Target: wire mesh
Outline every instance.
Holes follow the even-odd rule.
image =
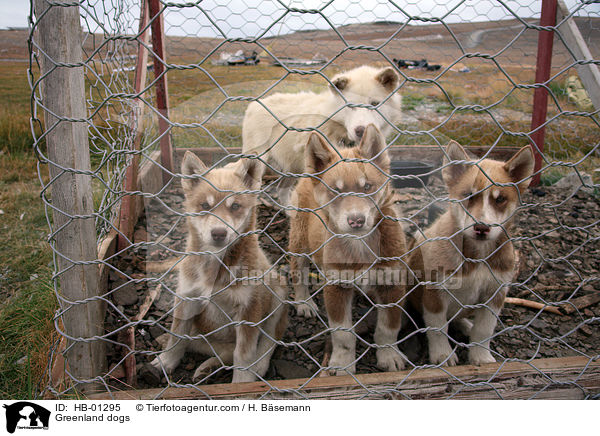
[[[108,371],[93,380],[79,380],[67,371],[71,385],[49,380],[46,392],[67,396],[75,387],[98,382],[110,394],[129,389],[150,389],[157,398],[169,387],[192,387],[200,396],[211,397],[208,384],[261,380],[269,387],[262,397],[308,398],[307,382],[326,374],[353,374],[356,398],[420,398],[407,379],[419,369],[469,363],[524,362],[538,372],[529,378],[531,398],[542,397],[557,384],[577,387],[585,398],[594,394],[579,381],[586,370],[559,381],[538,367],[535,359],[582,355],[592,364],[599,357],[600,278],[598,173],[600,133],[597,113],[577,79],[580,66],[598,65],[600,7],[595,1],[567,2],[568,16],[557,22],[550,81],[535,83],[539,24],[541,1],[503,1],[401,2],[338,0],[324,2],[160,1],[166,41],[165,66],[170,106],[167,132],[159,132],[153,66],[148,63],[148,81],[136,91],[135,72],[139,43],[153,56],[157,51],[141,37],[158,15],[140,30],[140,2],[123,0],[52,3],[56,7],[78,7],[81,15],[85,92],[97,235],[87,235],[100,243],[112,233],[122,234],[118,210],[125,196],[124,181],[127,166],[140,156],[140,182],[133,195],[144,206],[129,245],[97,263],[108,269],[108,286],[98,297],[106,304],[105,333],[100,337],[68,339],[106,342]],[[530,170],[511,180],[499,179],[491,157],[505,162],[519,149],[530,144],[533,91],[541,85],[550,91],[540,186],[514,194],[517,183],[532,176]],[[44,76],[39,74],[38,18],[32,13],[31,68],[33,124],[42,124]],[[492,376],[483,380],[455,377],[440,398],[460,398],[473,390],[500,398],[509,394]],[[354,233],[334,226],[338,205],[354,201],[369,204],[359,228],[373,226],[372,231]],[[157,149],[162,135],[169,135],[176,150],[169,183],[160,184],[161,161]],[[567,20],[574,20],[595,59],[579,59],[564,37]],[[397,382],[372,386],[355,375],[409,369]],[[50,242],[65,235],[52,225],[52,180],[43,183],[42,198],[49,212]],[[333,157],[319,169],[304,164],[308,143]],[[481,252],[468,250],[470,239],[497,233],[500,243]],[[410,159],[428,165],[419,176],[393,172],[394,165]],[[355,70],[365,64],[375,68],[356,77],[369,83],[368,90],[351,94]],[[281,108],[269,95],[301,92],[309,93]],[[364,121],[371,119],[386,136],[382,150],[371,153],[378,141]],[[499,220],[495,202],[501,190],[513,209]],[[40,179],[48,162],[41,134],[34,146],[40,158]],[[452,155],[446,145],[451,139],[468,148],[470,155]],[[297,182],[313,194],[313,203],[297,199]],[[358,186],[347,187],[340,173],[351,167]],[[358,245],[361,268],[352,265],[349,241]],[[480,184],[455,192],[475,170]],[[264,135],[258,147],[247,146],[247,132]],[[275,380],[306,378],[295,387],[280,387]],[[435,320],[435,302],[455,308]],[[450,232],[442,223],[460,215],[459,225]],[[209,241],[226,240],[219,248],[200,245],[203,236]],[[540,303],[536,309],[517,305],[515,298]],[[505,255],[516,260],[503,270],[498,259]],[[61,270],[55,269],[55,292],[60,295]],[[426,304],[410,301],[423,287]],[[253,354],[242,356],[246,341],[255,344]],[[309,135],[314,130],[325,136],[325,145]],[[62,307],[55,319],[62,336],[60,317],[70,307]],[[401,327],[390,320],[400,312],[405,321]],[[249,118],[251,105],[266,118]],[[498,307],[506,291],[513,303]],[[348,155],[351,146],[362,146],[360,155]],[[483,216],[497,224],[482,230]],[[200,156],[200,163],[183,153],[188,149]],[[283,147],[290,148],[283,158],[272,157]],[[335,293],[355,295],[352,304]],[[389,68],[389,81],[375,76]],[[463,322],[456,309],[472,317]],[[137,134],[142,140],[138,151],[134,145]],[[469,334],[470,323],[482,328]],[[325,263],[322,253],[335,258]]]

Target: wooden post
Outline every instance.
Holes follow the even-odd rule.
[[[167,171],[163,170],[163,184],[166,184],[171,178],[169,171],[173,171],[173,159],[171,139],[168,120],[169,116],[168,93],[166,74],[163,62],[166,60],[165,51],[164,18],[161,12],[159,0],[148,0],[151,22],[153,50],[155,54],[154,59],[154,73],[157,80],[155,87],[156,89],[156,96],[157,108],[160,115],[158,120],[159,128],[161,155],[161,161],[162,165]]]
[[[572,52],[576,56],[576,60],[589,61],[593,61],[594,59],[575,21],[572,17],[566,19],[569,15],[569,11],[563,0],[559,0],[558,4],[559,12],[559,19],[561,22],[557,29],[563,38],[565,43]],[[579,77],[591,100],[596,110],[600,110],[600,70],[596,64],[588,63],[590,64],[578,65],[576,66]]]
[[[125,194],[121,201],[121,205],[119,217],[119,225],[118,248],[119,251],[126,249],[132,240],[137,217],[136,210],[136,198],[127,194],[138,190],[137,182],[140,157],[139,153],[142,136],[141,124],[145,105],[140,95],[133,109],[134,113],[131,129],[134,135],[133,148],[134,154],[125,174],[124,187]],[[146,47],[149,39],[149,32],[147,29],[149,12],[147,1],[143,0],[140,10],[139,36],[140,40],[138,44],[135,77],[135,91],[137,95],[145,88],[147,72],[148,51]]]
[[[82,66],[72,66],[82,63],[82,33],[78,6],[50,6],[46,0],[34,0],[34,12],[36,19],[37,41],[40,49],[42,84],[42,100],[44,107],[46,142],[51,184],[50,189],[53,210],[54,248],[58,254],[56,258],[58,272],[56,278],[60,287],[59,296],[62,320],[66,334],[73,339],[68,341],[65,353],[72,377],[83,384],[76,386],[83,391],[88,392],[95,390],[94,378],[105,373],[106,361],[104,342],[96,337],[103,334],[104,313],[101,301],[92,301],[98,295],[99,269],[97,263],[89,263],[97,260],[96,231],[94,220],[91,176],[80,172],[90,172],[89,142],[86,121],[87,115],[85,103],[84,70]]]
[[[548,90],[541,86],[534,90],[534,96],[531,129],[532,133],[531,138],[533,142],[533,149],[535,157],[535,174],[530,185],[535,186],[539,184],[541,176],[539,172],[542,166],[544,146],[545,128],[544,123],[546,122]],[[554,30],[549,31],[539,30],[535,84],[546,84],[550,76],[553,46]],[[541,13],[540,26],[555,26],[556,22],[557,4],[557,0],[542,0],[542,8]]]

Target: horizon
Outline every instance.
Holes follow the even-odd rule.
[[[539,7],[541,2],[534,0],[525,5],[518,1],[508,1],[504,3],[514,14],[510,13],[507,8],[492,0],[464,1],[439,3],[433,0],[421,0],[418,5],[412,4],[404,5],[405,14],[391,7],[389,3],[375,0],[339,0],[331,2],[323,2],[318,0],[290,1],[288,7],[321,9],[327,20],[317,13],[298,14],[287,10],[279,3],[259,2],[247,5],[244,0],[232,0],[225,6],[213,0],[205,0],[201,3],[206,14],[194,7],[168,9],[165,15],[166,34],[170,36],[245,38],[280,36],[301,31],[325,30],[355,24],[365,24],[386,21],[402,24],[409,20],[409,27],[440,23],[428,20],[443,17],[443,23],[450,24],[473,22],[494,22],[515,19],[539,19],[540,14]],[[139,9],[131,0],[122,0],[117,7],[107,10],[99,10],[99,6],[81,9],[82,23],[90,33],[103,33],[102,26],[113,32],[137,33]],[[0,29],[19,28],[28,28],[29,3],[0,0],[0,7],[3,13],[0,17]],[[600,18],[600,3],[582,5],[583,16]],[[564,0],[570,10],[581,4],[578,0]],[[413,18],[407,20],[407,13]],[[478,12],[485,10],[486,14]]]

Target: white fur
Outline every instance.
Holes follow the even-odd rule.
[[[262,153],[266,151],[265,157],[268,162],[284,173],[300,173],[304,171],[304,148],[310,133],[289,131],[286,133],[280,122],[298,128],[316,128],[329,119],[341,127],[328,132],[328,139],[336,146],[343,140],[358,141],[355,128],[373,124],[386,136],[393,132],[392,124],[399,122],[401,110],[401,96],[396,92],[376,109],[344,107],[348,104],[362,104],[369,105],[376,101],[380,102],[386,99],[391,93],[374,79],[382,70],[368,66],[362,66],[334,77],[344,77],[348,79],[348,84],[343,93],[347,104],[336,90],[328,89],[321,93],[305,92],[284,94],[279,92],[261,100],[262,104],[255,102],[250,103],[244,118],[242,131],[243,141],[243,152]],[[272,116],[269,111],[275,115],[277,119]]]
[[[512,282],[513,271],[502,273],[492,270],[483,262],[471,274],[462,276],[447,282],[447,289],[440,288],[441,292],[442,310],[437,313],[433,313],[424,308],[423,313],[424,322],[428,328],[427,335],[429,345],[430,361],[435,364],[445,363],[450,366],[458,364],[458,358],[453,352],[448,339],[448,328],[449,320],[455,320],[461,322],[461,326],[465,326],[460,313],[465,306],[486,303],[492,298],[496,292],[502,292],[504,284]],[[495,361],[489,350],[490,339],[493,334],[497,321],[499,310],[492,309],[488,303],[482,307],[474,310],[474,318],[468,331],[473,344],[469,350],[469,361],[473,364],[478,365]]]
[[[356,372],[355,363],[355,356],[356,338],[352,330],[352,316],[351,312],[352,308],[352,298],[348,298],[346,306],[344,309],[344,320],[340,323],[329,322],[332,329],[341,328],[349,330],[334,330],[332,333],[332,353],[329,364],[335,374],[339,375],[343,375]]]

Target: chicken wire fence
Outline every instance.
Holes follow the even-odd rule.
[[[55,261],[54,290],[61,307],[55,317],[58,338],[49,362],[49,382],[42,393],[63,396],[87,387],[113,394],[131,389],[146,389],[158,398],[170,387],[190,387],[200,398],[218,396],[210,384],[257,379],[267,385],[260,397],[310,398],[308,385],[329,372],[352,375],[352,398],[461,398],[469,392],[500,398],[511,396],[497,370],[482,379],[454,375],[447,365],[489,362],[489,358],[473,358],[473,350],[488,349],[500,367],[520,362],[533,371],[518,382],[531,387],[527,397],[544,397],[558,386],[569,386],[586,398],[597,394],[586,377],[599,355],[599,280],[598,113],[578,78],[581,66],[598,65],[600,6],[594,1],[569,1],[553,26],[540,26],[541,1],[362,2],[347,0],[322,2],[176,1],[147,2],[159,10],[139,25],[147,4],[125,0],[32,2],[30,45],[33,125],[43,127],[35,142]],[[371,202],[360,228],[371,212],[378,216],[368,237],[384,226],[403,230],[390,235],[407,241],[391,254],[382,248],[391,244],[388,239],[367,246],[361,273],[334,277],[320,262],[315,247],[300,252],[290,245],[293,237],[307,244],[316,237],[313,227],[296,229],[299,216],[330,217],[327,207],[349,198]],[[549,92],[539,186],[521,190],[510,214],[478,235],[499,232],[502,243],[485,255],[472,257],[454,236],[476,230],[482,219],[466,203],[502,189],[512,189],[532,172],[513,180],[497,180],[484,157],[507,161],[523,147],[534,144],[532,121],[534,91],[542,87]],[[81,26],[81,62],[53,59],[43,48],[42,23],[55,9],[77,10]],[[441,288],[452,304],[479,313],[492,328],[486,337],[470,337],[455,314],[437,324],[408,301],[422,286]],[[53,111],[43,95],[56,70],[81,70],[85,81],[85,114],[80,116]],[[67,124],[86,125],[90,167],[72,167],[53,161],[45,146],[47,138]],[[92,214],[77,215],[59,209],[52,194],[66,173],[87,179],[91,186]],[[302,159],[307,141],[335,152],[330,168],[291,170],[270,157],[275,145],[286,143],[286,137],[298,143],[286,159]],[[336,104],[325,114],[313,114],[297,100],[289,110],[303,116],[283,118],[267,98],[270,94],[309,91],[331,95]],[[363,65],[371,65],[375,74],[390,70],[384,97],[372,97],[382,90],[368,89],[366,96],[345,94],[338,80]],[[495,279],[484,299],[461,297],[449,280],[482,263]],[[77,235],[100,247],[98,258],[76,259],[62,249],[70,238],[69,225],[93,219],[96,232]],[[75,334],[64,327],[63,318],[77,309],[101,303],[101,330],[89,336]],[[82,279],[72,271],[87,266],[101,269],[99,292],[76,299],[64,294],[65,283]],[[392,274],[404,272],[403,292],[367,292],[365,277],[384,263]],[[269,120],[245,127],[269,138],[260,148],[242,151],[242,126],[249,103],[263,109]],[[538,84],[535,77],[539,34],[550,30],[555,33],[550,79]],[[364,166],[354,189],[327,177],[358,156],[343,154],[353,146],[361,147]],[[326,187],[331,196],[313,206],[299,203],[289,180],[320,179],[313,191]],[[78,344],[101,344],[99,370],[84,378],[77,371],[79,357],[72,352]],[[227,236],[210,233],[206,238],[225,239],[224,247],[211,251],[190,240],[210,218],[222,223]],[[439,276],[419,276],[417,256],[426,271],[428,243],[453,265]],[[333,230],[316,247],[333,244],[341,265],[352,261],[340,240],[365,240],[365,235]],[[571,357],[585,358],[581,368],[558,379],[539,359]],[[411,378],[426,368],[441,368],[451,380],[419,392]],[[481,170],[486,183],[458,194],[454,168]],[[426,231],[457,207],[467,217],[453,235]],[[228,293],[241,286],[261,290],[250,305],[254,317],[238,314],[242,296],[232,304]],[[344,323],[330,319],[346,300],[333,300],[331,287],[342,284],[355,295]],[[242,360],[236,338],[258,329],[260,338],[254,361]],[[580,59],[566,36],[567,24],[575,22],[594,59]],[[343,124],[355,114],[373,121],[386,136],[384,149],[369,155],[377,136],[360,122]],[[409,370],[393,381],[377,384],[359,376],[403,369]],[[144,207],[127,209],[136,220],[129,232],[122,224],[122,205],[128,197]],[[425,168],[419,177],[392,169],[408,159]],[[164,53],[146,36],[163,19]],[[204,262],[223,274],[216,278],[194,273],[194,262]],[[431,341],[446,341],[453,354],[432,357]],[[167,137],[174,147],[172,167],[166,163],[159,150]],[[385,331],[399,310],[406,321],[397,335]],[[174,363],[161,351],[181,348],[182,343],[191,348]],[[226,262],[241,246],[251,254],[234,267]],[[185,294],[190,278],[214,292]],[[496,258],[507,251],[516,265],[503,272]],[[166,79],[169,111],[160,106],[158,86]],[[186,307],[196,306],[196,330],[186,325]],[[451,139],[466,147],[468,155],[448,154]],[[342,131],[343,142],[334,139],[327,126],[331,118]],[[216,188],[212,199],[193,200],[207,185]],[[138,183],[127,189],[127,170],[133,164]],[[511,301],[498,312],[497,301],[506,287]],[[248,226],[235,228],[234,203]],[[307,285],[309,293],[297,302],[298,280]],[[110,236],[120,239],[115,251],[103,249]],[[63,380],[56,371],[56,361],[66,355]],[[252,170],[258,160],[267,170],[263,178]],[[383,178],[378,183],[364,178],[374,169]],[[306,270],[300,279],[290,268],[290,262]],[[352,358],[339,359],[341,349],[354,349]],[[140,46],[148,52],[149,63],[140,63]],[[141,70],[148,70],[148,79],[136,87]],[[309,135],[313,130],[324,135],[326,145]],[[280,384],[286,379],[303,379],[296,385]],[[191,149],[203,163],[183,154]],[[301,304],[314,302],[314,314]],[[264,250],[269,264],[260,263]],[[281,330],[288,311],[287,329]]]

